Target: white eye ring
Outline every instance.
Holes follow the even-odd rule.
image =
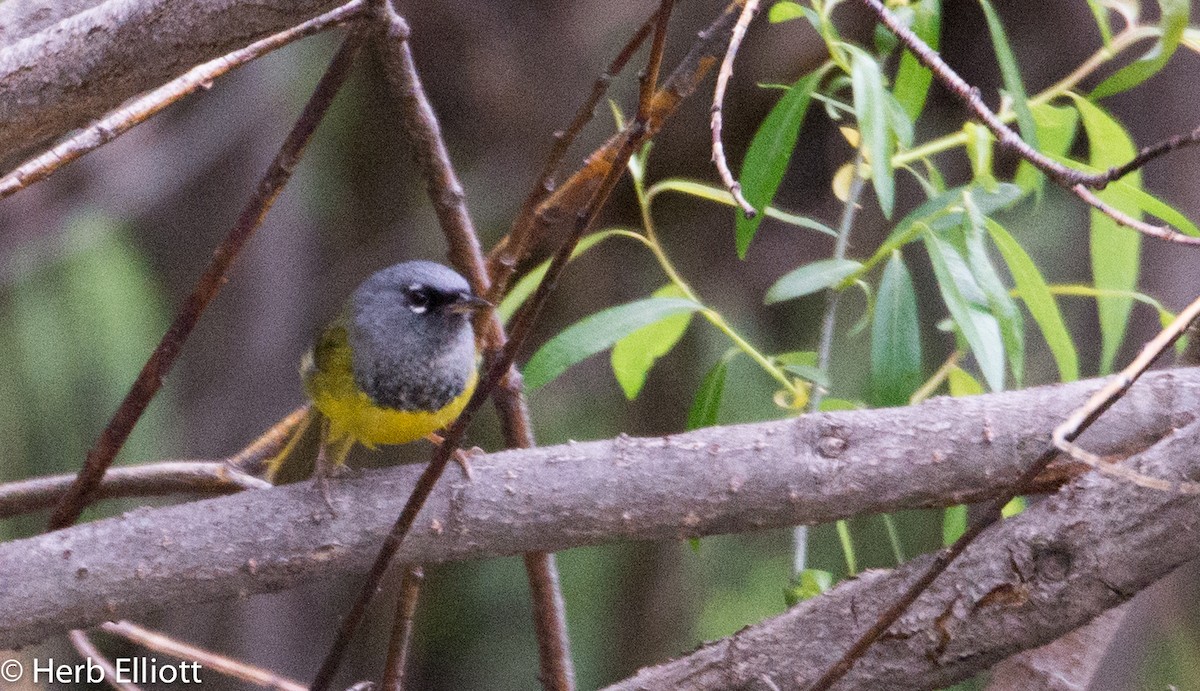
[[[409,307],[412,312],[416,314],[424,314],[428,309],[431,298],[424,288],[419,284],[414,284],[409,286],[406,292],[406,297],[409,303]]]

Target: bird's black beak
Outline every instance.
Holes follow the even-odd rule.
[[[454,302],[448,307],[451,312],[468,313],[493,308],[494,306],[491,302],[467,292],[461,292],[457,296]]]

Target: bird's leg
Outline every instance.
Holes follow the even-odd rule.
[[[469,460],[469,453],[463,449],[459,448],[454,450],[454,459],[462,469],[468,481],[475,481]],[[440,447],[445,441],[443,437],[435,432],[431,432],[425,436],[433,444]]]
[[[314,480],[320,489],[323,498],[332,513],[336,514],[332,504],[329,492],[329,479],[341,477],[347,473],[346,459],[354,443],[353,437],[348,436],[332,440],[329,435],[330,423],[327,418],[322,418],[321,436],[313,472]]]

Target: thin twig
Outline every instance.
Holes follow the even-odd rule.
[[[1179,339],[1200,315],[1200,298],[1197,298],[1154,338],[1145,345],[1134,360],[1116,376],[1111,379],[1066,420],[1053,431],[1052,439],[1055,446],[1077,460],[1085,463],[1098,471],[1127,480],[1139,486],[1164,491],[1186,494],[1200,494],[1200,483],[1154,478],[1135,471],[1125,466],[1111,463],[1071,442],[1080,434],[1079,427],[1099,414],[1095,411],[1108,408],[1127,391],[1159,356]]]
[[[380,685],[380,691],[402,691],[404,687],[404,678],[414,625],[415,612],[424,580],[424,573],[421,565],[406,567],[401,584],[393,626],[389,642],[385,673]]]
[[[381,50],[389,79],[400,98],[404,122],[413,143],[418,166],[426,180],[428,193],[438,213],[439,222],[449,246],[448,255],[452,265],[467,276],[476,294],[488,295],[491,282],[477,236],[466,206],[465,193],[450,160],[435,112],[423,88],[408,42],[409,30],[406,21],[396,13],[390,2],[374,2],[374,9],[384,32]],[[570,691],[574,686],[574,675],[561,588],[553,555],[531,552],[524,557],[532,597],[535,629],[539,653],[540,677],[545,688],[555,691]],[[523,397],[520,376],[515,367],[511,367],[495,398],[508,447],[530,448],[536,445]],[[496,313],[479,314],[476,326],[486,350],[494,354],[500,351],[507,339],[503,324]]]
[[[485,375],[458,418],[447,430],[443,443],[436,447],[432,459],[419,478],[403,509],[386,537],[350,611],[344,619],[326,656],[311,685],[311,691],[327,691],[355,631],[365,616],[367,607],[388,569],[391,562],[456,449],[460,448],[465,430],[486,400],[511,368],[518,351],[530,333],[532,326],[560,277],[574,248],[584,233],[593,226],[601,208],[623,173],[628,160],[643,141],[647,131],[645,122],[638,117],[628,128],[627,136],[614,161],[588,205],[578,215],[574,230],[556,253],[542,281],[515,318],[511,338],[497,357],[489,365]]]
[[[1137,231],[1149,236],[1181,244],[1192,245],[1200,245],[1200,237],[1185,235],[1167,226],[1155,225],[1137,219],[1109,205],[1100,199],[1092,190],[1081,184],[1071,186],[1070,191],[1086,203],[1113,219],[1119,224]]]
[[[134,683],[120,681],[121,677],[112,661],[100,651],[90,639],[87,633],[81,630],[71,630],[69,634],[69,639],[79,655],[89,662],[99,666],[103,671],[104,681],[116,691],[141,691],[140,687]]]
[[[636,119],[642,122],[644,127],[649,120],[654,95],[658,87],[659,77],[665,46],[665,40],[668,26],[673,8],[674,0],[661,0],[656,17],[655,27],[646,69],[639,75],[639,95]]]
[[[149,464],[115,468],[106,473],[94,496],[95,500],[182,494],[221,495],[252,489],[263,489],[271,487],[270,483],[232,468],[224,461],[165,461]],[[0,519],[45,509],[53,505],[68,489],[77,477],[74,473],[28,479],[0,485]]]
[[[996,499],[986,504],[964,533],[954,544],[938,553],[929,568],[897,598],[833,665],[810,687],[808,691],[824,691],[841,679],[872,645],[985,529],[1002,519],[1002,509],[1015,497],[1024,494],[1033,482],[1063,450],[1070,449],[1072,442],[1119,399],[1154,360],[1183,334],[1186,329],[1200,314],[1200,299],[1196,299],[1164,330],[1147,344],[1125,371],[1093,396],[1054,431],[1051,442],[1042,454],[1023,473],[1021,477]],[[1102,465],[1110,465],[1099,459],[1078,458],[1090,465],[1096,459]],[[1183,491],[1182,486],[1172,484],[1169,489]]]
[[[127,621],[103,623],[100,627],[103,631],[120,637],[154,651],[191,663],[197,663],[200,669],[212,671],[261,687],[278,691],[307,691],[300,683],[273,672],[178,640],[174,638]]]
[[[1124,165],[1111,168],[1105,173],[1113,180],[1120,179],[1130,173],[1143,167],[1148,163],[1159,157],[1175,150],[1200,143],[1200,126],[1188,133],[1172,136],[1160,142],[1140,150],[1136,156]]]
[[[994,134],[1001,145],[1015,151],[1025,160],[1052,178],[1063,187],[1069,188],[1079,185],[1094,189],[1102,189],[1110,182],[1126,175],[1167,152],[1200,142],[1200,127],[1188,134],[1176,136],[1143,150],[1128,163],[1097,173],[1087,173],[1064,165],[1028,145],[1017,133],[1000,119],[983,101],[977,88],[971,86],[943,61],[938,53],[920,39],[878,0],[862,0],[914,55],[920,62],[937,76],[940,82],[965,104],[984,125]]]
[[[595,108],[613,80],[623,69],[657,24],[659,11],[657,7],[612,60],[605,71],[594,83],[591,94],[579,107],[566,129],[554,132],[554,143],[532,188],[526,197],[507,237],[500,242],[488,258],[487,267],[492,283],[489,299],[499,302],[520,259],[526,254],[540,218],[535,213],[539,205],[553,190],[555,176],[570,146],[594,115]]]
[[[55,508],[49,523],[50,530],[63,528],[75,522],[90,501],[97,486],[172,367],[183,345],[208,305],[224,283],[230,266],[258,227],[292,173],[319,123],[345,80],[363,39],[363,32],[356,30],[345,39],[284,142],[234,226],[215,250],[213,258],[101,435],[90,451],[77,479]]]
[[[728,165],[722,140],[722,132],[723,120],[722,115],[725,93],[728,82],[732,75],[735,58],[749,25],[759,10],[759,0],[748,0],[736,24],[727,50],[717,77],[711,112],[712,160],[723,183],[742,210],[746,218],[754,218],[758,212],[742,193],[741,186],[735,179]]]
[[[853,164],[852,181],[848,196],[844,205],[833,255],[833,259],[844,259],[848,248],[850,235],[858,209],[858,201],[864,188],[865,180],[859,174],[864,158],[860,148]],[[828,289],[826,297],[827,303],[823,317],[819,341],[817,367],[822,374],[828,376],[831,360],[837,308],[841,294],[839,290]],[[808,547],[808,526],[800,525],[793,528],[793,572],[798,574],[806,568]],[[826,393],[825,389],[820,385],[813,385],[807,408],[809,413],[817,412]]]
[[[243,65],[290,43],[352,20],[363,10],[365,0],[353,0],[343,5],[289,29],[255,42],[243,48],[194,67],[182,75],[118,108],[41,154],[30,159],[0,178],[0,200],[30,185],[48,177],[64,166],[113,140],[189,94],[210,88],[215,79]]]

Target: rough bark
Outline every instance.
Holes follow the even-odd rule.
[[[62,134],[103,114],[128,98],[171,79],[191,67],[300,22],[339,4],[338,0],[109,0],[65,17],[59,9],[47,15],[44,7],[16,2],[0,4],[5,34],[22,37],[0,49],[0,168],[7,169]],[[73,2],[70,7],[81,8],[89,3]],[[59,20],[46,26],[46,17]],[[25,32],[40,27],[34,34]]]
[[[669,539],[829,521],[853,515],[976,499],[1001,487],[1045,447],[1051,428],[1098,385],[1094,381],[962,399],[937,399],[916,407],[820,414],[773,422],[714,428],[657,439],[618,439],[481,455],[471,460],[476,479],[446,478],[435,491],[399,555],[399,561],[429,563],[564,549],[622,539]],[[333,516],[311,484],[280,487],[162,509],[138,511],[46,535],[0,545],[0,650],[31,643],[57,632],[115,618],[135,618],[170,607],[286,589],[307,580],[345,577],[367,567],[420,470],[410,465],[337,481],[332,489]],[[1151,373],[1081,440],[1098,453],[1115,454],[1145,448],[1188,420],[1200,406],[1200,369]],[[1177,525],[1163,520],[1164,539],[1187,539]],[[1080,510],[1079,521],[1093,518]]]
[[[1001,662],[992,670],[986,691],[1023,691],[1027,689],[1040,689],[1044,691],[1086,691],[1121,624],[1130,605],[1126,604],[1103,613],[1089,623],[1042,647],[1024,651]]]
[[[1200,542],[1194,536],[1200,525],[1200,497],[1141,488],[1120,479],[1094,473],[1081,477],[1056,495],[985,533],[854,666],[836,689],[886,688],[891,690],[943,688],[971,676],[1018,651],[1050,643],[1124,601],[1176,567],[1200,555]],[[829,592],[680,659],[642,671],[609,689],[802,689],[817,678],[889,604],[900,588],[920,575],[932,557],[927,555],[891,571],[871,571]],[[1176,479],[1200,478],[1200,422],[1192,422],[1130,461],[1140,471]]]

